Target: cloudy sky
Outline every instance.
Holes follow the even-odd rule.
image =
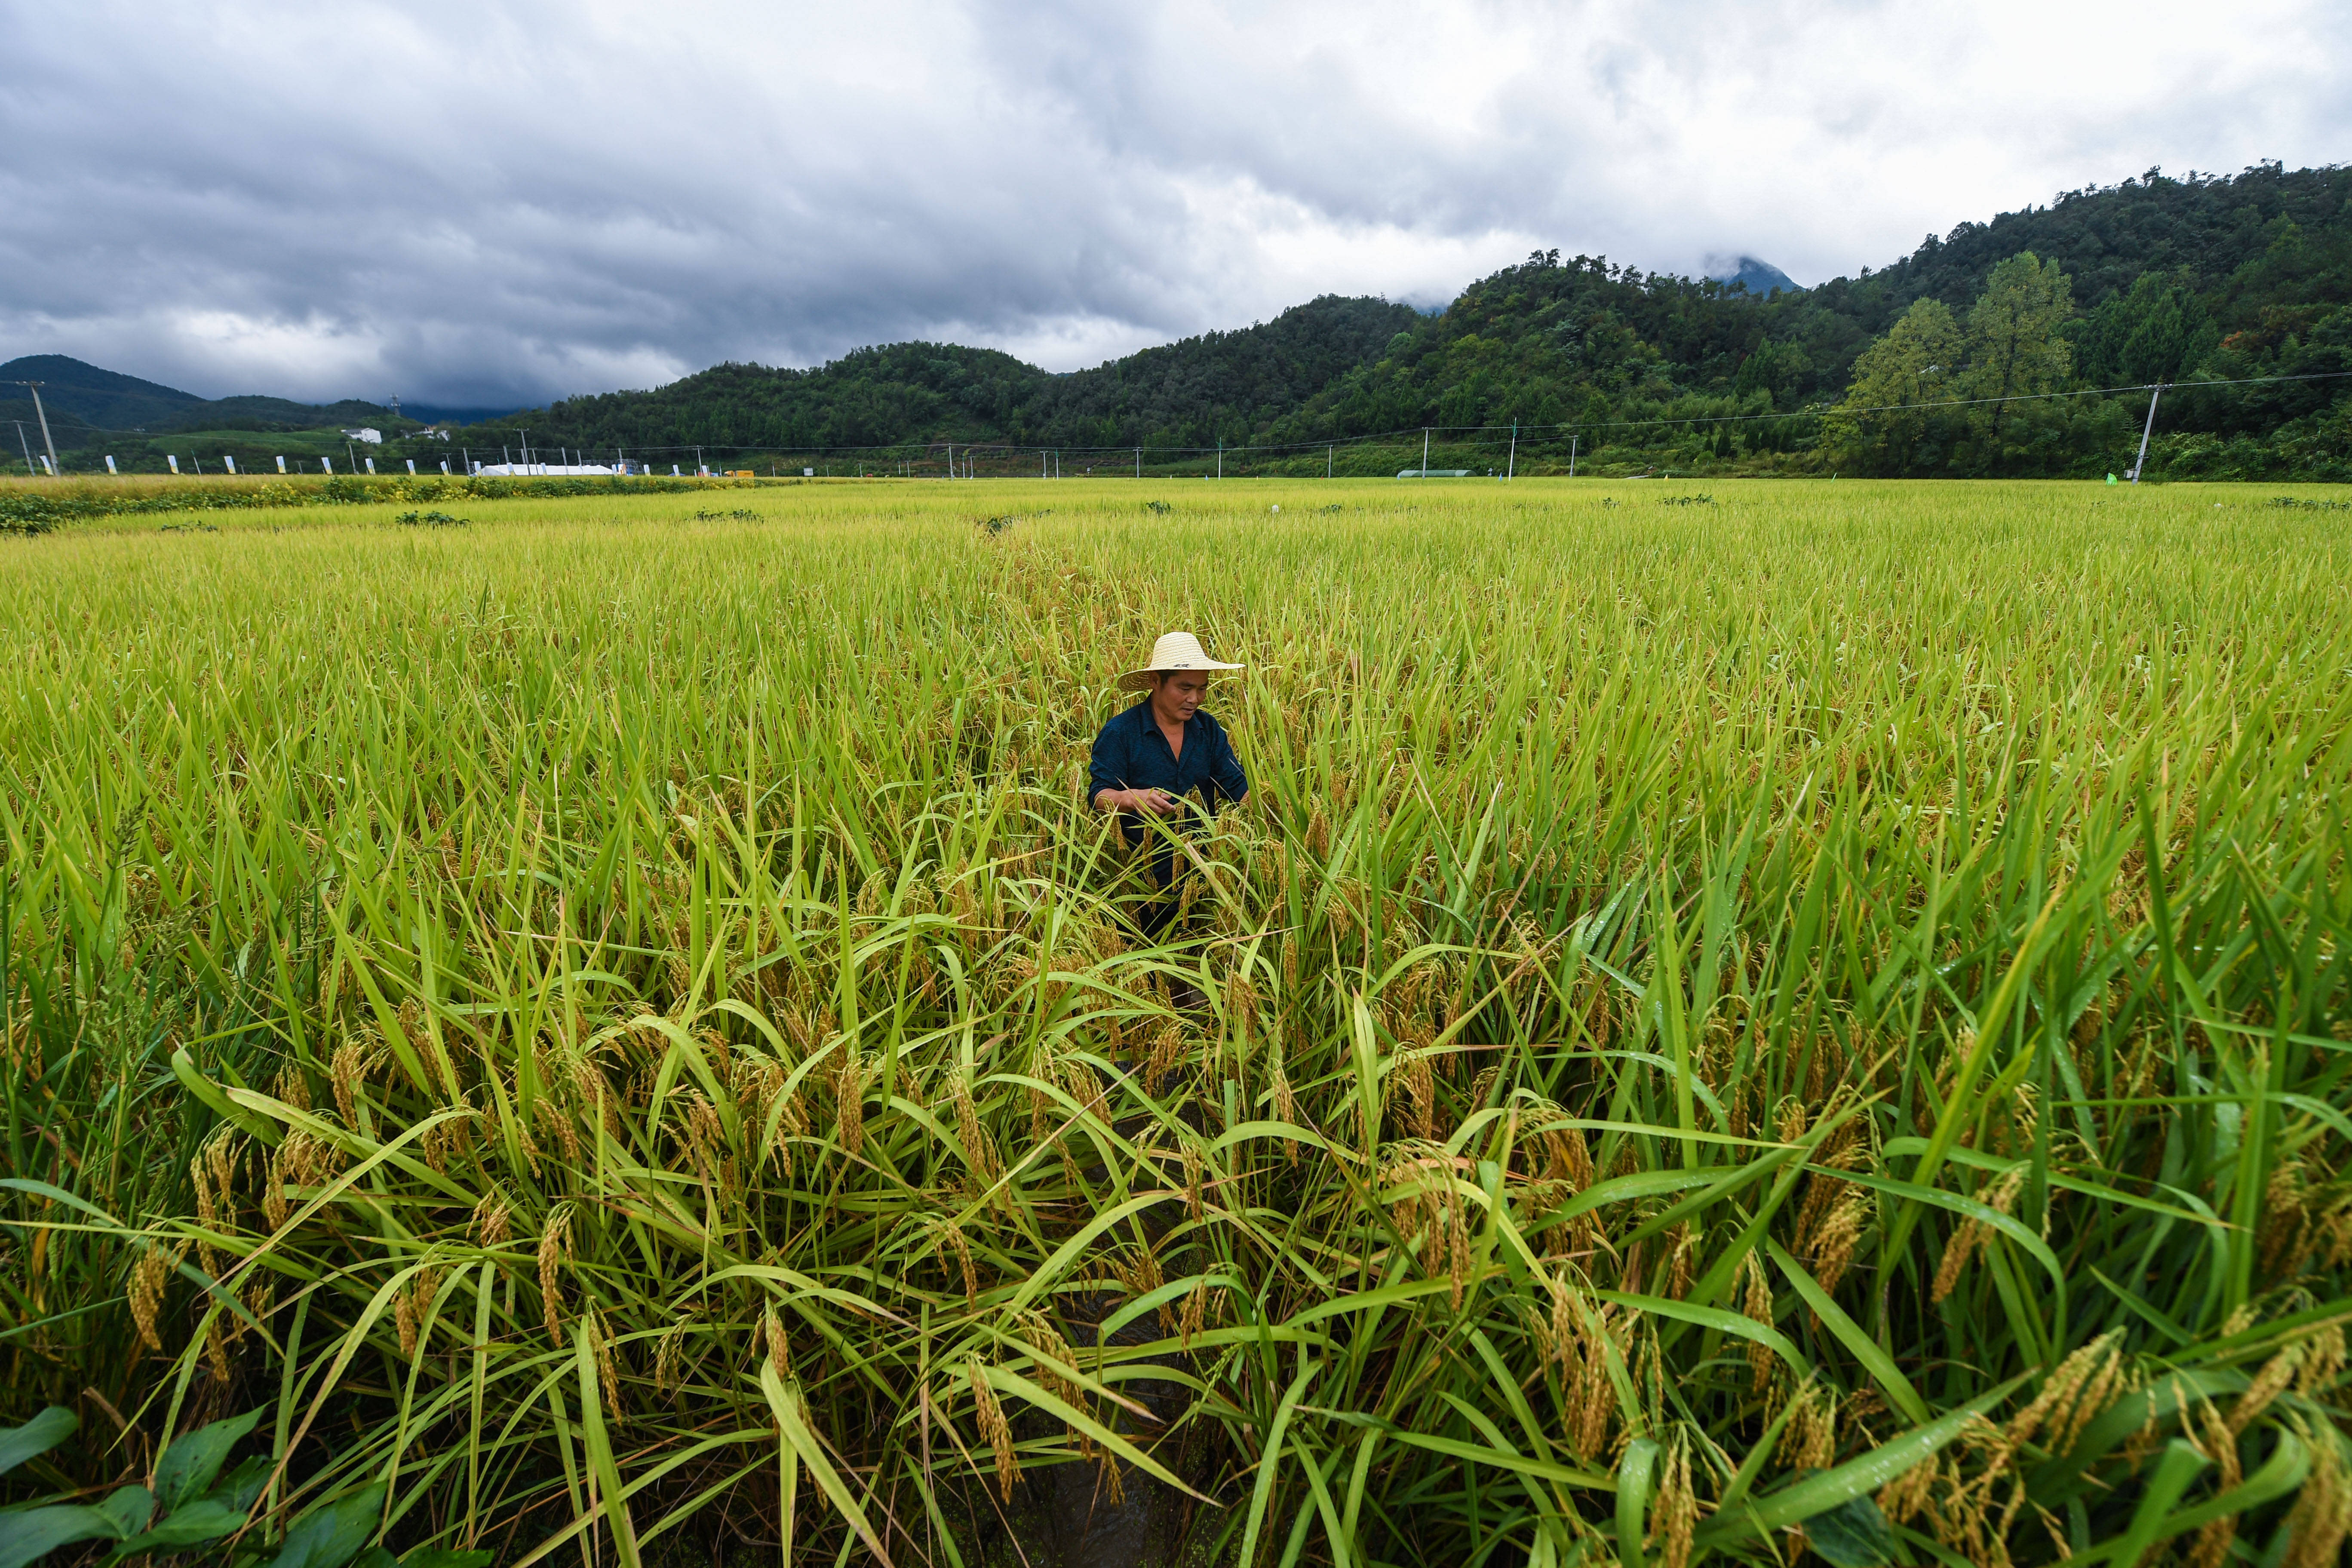
[[[1248,5],[863,0],[858,5],[216,3],[0,0],[0,356],[57,351],[201,392],[516,405],[577,391],[656,384],[721,359],[811,364],[863,343],[919,337],[997,345],[1058,370],[1211,328],[1243,325],[1327,290],[1441,304],[1472,279],[1543,247],[1695,273],[1715,254],[1754,253],[1808,284],[1903,255],[1926,233],[2147,169],[2232,171],[2263,157],[2297,165],[2352,158],[2352,10],[2336,0],[1914,4],[1843,0]]]

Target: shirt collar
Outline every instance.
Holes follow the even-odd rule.
[[[1159,727],[1148,696],[1130,707],[1125,715],[1132,722],[1146,732],[1158,732]],[[1199,727],[1202,721],[1208,717],[1204,710],[1197,710],[1186,721],[1185,728],[1188,733]]]

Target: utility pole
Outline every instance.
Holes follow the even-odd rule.
[[[26,387],[30,392],[36,406],[37,417],[44,436],[45,447],[47,453],[48,462],[53,477],[59,476],[62,472],[49,428],[47,423],[45,409],[38,395],[38,388],[46,383],[35,381],[21,381],[13,384]],[[31,466],[28,457],[28,470]]]
[[[1217,468],[1216,471],[1218,479],[1222,480],[1222,462],[1223,442],[1220,438],[1217,452]]]
[[[1507,481],[1510,480],[1515,475],[1516,441],[1517,422],[1515,418],[1513,423],[1509,455],[1507,464]]]
[[[522,463],[523,468],[528,470],[530,462],[527,429],[521,429],[520,433],[521,445]]]
[[[1421,469],[1421,477],[1424,478],[1428,477],[1429,450],[1430,443],[1430,431],[1428,427],[1424,427],[1424,450],[1423,460]]]
[[[1135,476],[1139,481],[1140,476],[1140,449],[1139,445],[1135,450]]]
[[[2151,390],[2151,398],[2137,457],[2131,472],[2131,483],[2136,485],[2139,480],[2150,439],[2158,400],[2166,384],[2157,384]]]
[[[1576,457],[1578,445],[1578,437],[1572,433],[1571,439],[1571,455],[1570,475],[1571,479],[1575,476]]]
[[[1336,444],[1327,445],[1327,481],[1333,477],[1333,468],[1335,457]]]
[[[20,438],[20,446],[23,449],[27,468],[28,477],[37,477],[37,471],[34,463],[25,434],[24,426],[22,421],[13,421],[18,431]]]

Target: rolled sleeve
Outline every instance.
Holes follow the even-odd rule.
[[[1103,791],[1126,788],[1125,781],[1129,767],[1128,749],[1118,723],[1105,724],[1095,739],[1092,750],[1087,801],[1090,805]]]

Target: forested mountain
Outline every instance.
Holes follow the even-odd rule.
[[[1864,324],[1880,332],[1916,298],[1934,297],[1958,310],[1979,292],[1996,263],[2028,249],[2073,277],[2076,300],[2087,308],[2126,292],[2146,273],[2184,273],[2200,291],[2219,290],[2244,266],[2269,255],[2285,223],[2305,229],[2342,229],[2352,194],[2352,170],[2336,167],[2288,171],[2265,163],[2229,178],[2195,175],[2176,181],[2153,169],[2117,186],[2063,193],[2051,205],[2001,216],[1988,224],[1962,223],[1942,240],[1929,235],[1912,255],[1865,279],[1869,287],[1855,289],[1857,304],[1877,314]]]
[[[1692,467],[1769,458],[1854,471],[1933,473],[2089,472],[2127,462],[2146,396],[2053,400],[1979,422],[1924,416],[1917,439],[1894,439],[1863,416],[1822,423],[1823,405],[1929,404],[2202,378],[2209,381],[2345,370],[2352,269],[2352,171],[2261,167],[2231,180],[2147,176],[2108,190],[2068,193],[2051,206],[1961,226],[1887,268],[1759,302],[1708,283],[1615,268],[1596,258],[1541,255],[1478,282],[1379,362],[1351,372],[1267,432],[1277,440],[1336,439],[1412,426],[1579,425],[1584,447]],[[2352,475],[2344,442],[2310,424],[2342,401],[2352,382],[2316,381],[2168,394],[2164,458],[2190,471]],[[1877,358],[1865,385],[1856,362],[1906,321],[1916,330]],[[2037,339],[1994,351],[1994,314]],[[2024,256],[2040,297],[2017,314]],[[1905,342],[1927,351],[1906,378]],[[1940,310],[1952,325],[1914,342]]]
[[[1036,471],[1038,447],[1055,448],[1068,466],[1128,459],[1174,471],[1341,468],[1372,473],[1418,458],[1425,428],[1434,465],[1565,467],[1571,454],[1596,471],[2093,475],[2130,466],[2154,383],[2165,383],[2150,471],[2184,477],[2352,479],[2352,170],[2262,164],[2231,177],[2144,175],[1932,236],[1891,266],[1791,292],[1646,272],[1549,250],[1477,281],[1433,316],[1383,300],[1323,297],[1254,327],[1190,338],[1080,372],[1055,375],[999,352],[913,342],[862,350],[811,371],[726,363],[654,391],[585,395],[458,432],[454,446],[393,443],[384,455],[435,459],[530,446],[537,451],[750,466],[824,462],[830,471],[886,471],[904,461],[936,473],[940,446],[995,447],[998,471]],[[382,423],[373,405],[319,409],[267,399],[203,400],[50,355],[0,368],[0,377],[48,379],[52,425],[229,429],[341,417]],[[1778,276],[1743,257],[1744,277]]]
[[[1433,317],[1380,300],[1323,298],[1249,330],[1204,335],[1072,374],[1052,375],[997,353],[920,343],[865,350],[808,373],[725,365],[659,390],[572,399],[529,416],[534,447],[736,449],[736,458],[960,442],[1057,447],[1234,448],[1232,465],[1320,464],[1302,448],[1394,434],[1411,449],[1424,426],[1450,466],[1496,461],[1519,424],[1516,460],[1543,468],[1566,458],[1570,439],[1603,471],[1832,471],[1933,474],[2095,473],[2130,464],[2147,395],[2044,396],[2169,381],[2151,467],[2168,473],[2352,479],[2352,379],[2218,386],[2220,382],[2352,370],[2352,170],[2260,164],[2233,177],[2146,175],[1957,228],[1882,269],[1760,299],[1744,288],[1540,253],[1475,283]],[[1357,465],[1371,472],[1395,455],[1385,449]]]
[[[64,355],[28,355],[0,364],[0,418],[36,420],[37,415],[31,394],[15,384],[26,381],[40,382],[41,402],[53,425],[79,428],[88,425],[128,430],[152,426],[161,429],[205,402],[193,394],[100,368]]]
[[[515,422],[531,428],[533,444],[610,451],[699,445],[710,450],[814,451],[941,441],[1165,448],[1243,440],[1297,407],[1342,373],[1376,358],[1391,341],[1423,321],[1412,308],[1379,300],[1325,296],[1252,328],[1203,334],[1073,374],[1055,375],[994,351],[918,342],[864,349],[808,372],[726,363],[650,393],[614,393],[569,399]]]
[[[1963,363],[1945,377],[1973,396],[2179,383],[2163,395],[2154,463],[2174,476],[2352,478],[2352,170],[2336,167],[2289,172],[2263,163],[2234,178],[2168,179],[2155,172],[2110,190],[2069,193],[2051,206],[1958,229],[1870,279],[1864,325],[1888,335],[1929,300],[1960,315],[2011,291],[2053,353],[2025,384],[2004,385],[1976,337],[1962,342]],[[2148,397],[2137,392],[2126,400],[2057,399],[2018,409],[2018,430],[1990,447],[1984,444],[1991,415],[1969,414],[1964,429],[1948,414],[1925,420],[1921,442],[1907,457],[1872,465],[1884,472],[2086,472],[2128,461]],[[2050,298],[2035,306],[2016,295],[2023,254],[2042,262]],[[1883,375],[1874,386],[1850,376],[1848,405],[1884,404],[1893,387]],[[1852,456],[1832,433],[1825,456]]]

